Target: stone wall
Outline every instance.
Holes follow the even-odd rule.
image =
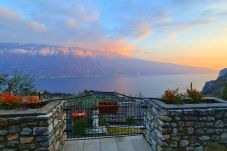
[[[60,151],[64,143],[65,116],[63,109],[63,102],[55,101],[49,103],[43,107],[39,109],[21,110],[0,110],[0,150],[3,151],[22,151],[20,150],[29,151]]]
[[[145,119],[145,137],[155,151],[168,151],[177,150],[181,151],[186,150],[203,151],[209,142],[216,142],[227,145],[227,104],[222,101],[218,103],[203,104],[173,105],[168,105],[162,102],[158,101],[149,101]]]

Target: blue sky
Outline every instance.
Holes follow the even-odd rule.
[[[191,65],[196,66],[204,66],[212,68],[221,68],[227,65],[223,60],[227,60],[227,58],[223,57],[223,53],[227,55],[227,47],[225,43],[225,38],[227,38],[227,0],[157,0],[113,0],[111,1],[103,0],[24,0],[0,0],[0,41],[5,42],[40,43],[70,46],[75,46],[88,49],[100,50],[104,53],[123,55],[145,59]],[[197,63],[190,63],[191,59],[197,59]],[[208,64],[208,60],[215,60]],[[209,48],[206,43],[209,42]],[[211,53],[216,50],[215,54]]]

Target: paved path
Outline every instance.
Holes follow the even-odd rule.
[[[64,146],[62,151],[152,151],[151,147],[150,146],[141,134],[138,136],[119,137],[113,138],[109,138],[93,139],[83,140],[67,141]]]

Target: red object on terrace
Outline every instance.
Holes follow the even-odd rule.
[[[74,111],[72,114],[72,118],[75,120],[80,119],[86,119],[87,115],[85,110],[76,110],[78,111]]]
[[[117,114],[119,105],[118,102],[99,102],[98,105],[100,115],[101,114]]]

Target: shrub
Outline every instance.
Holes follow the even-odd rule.
[[[107,119],[100,118],[99,123],[100,126],[106,126],[107,127],[111,125],[105,120]]]
[[[162,99],[165,103],[170,104],[182,104],[185,97],[185,96],[184,94],[179,92],[179,89],[172,90],[168,89],[169,90],[166,90],[162,96]]]
[[[186,92],[188,97],[192,99],[193,102],[197,102],[201,101],[203,96],[202,95],[200,92],[195,89],[187,89]]]
[[[223,90],[222,94],[222,98],[225,100],[227,100],[227,88],[226,86]]]
[[[87,119],[77,119],[79,120],[75,120],[74,123],[74,129],[73,133],[75,136],[82,135],[86,134],[86,130],[88,126],[88,122]]]
[[[128,125],[132,125],[135,124],[135,119],[132,117],[128,117],[127,119],[126,117],[126,122]]]

